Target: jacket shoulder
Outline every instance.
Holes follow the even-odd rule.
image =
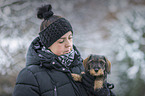
[[[29,65],[31,66],[27,66],[26,69],[30,71],[34,74],[36,74],[36,73],[45,71],[44,68],[43,68],[39,65]]]
[[[34,74],[33,70],[30,69],[26,67],[27,68],[22,69],[19,74],[16,81],[16,85],[19,84],[23,84],[27,85],[38,86],[37,79],[36,81],[35,72]]]
[[[13,96],[39,96],[39,86],[36,78],[34,73],[30,70],[27,68],[25,68],[21,70],[17,78],[15,87],[13,92]]]

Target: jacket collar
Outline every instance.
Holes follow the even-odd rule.
[[[71,67],[78,66],[78,63],[82,63],[82,59],[81,59],[80,54],[74,45],[73,47],[75,51],[75,55],[73,63],[69,66],[65,67],[67,66],[62,65],[57,58],[58,57],[54,54],[49,54],[41,50],[42,46],[41,42],[40,41],[39,37],[38,37],[34,39],[31,44],[28,50],[26,58],[26,66],[34,65],[38,65],[42,67],[48,68],[49,69],[53,69],[60,70],[66,72],[67,72],[70,70],[66,67],[70,67],[69,68]],[[40,58],[42,57],[38,55],[43,55],[43,57],[46,57],[44,58]]]

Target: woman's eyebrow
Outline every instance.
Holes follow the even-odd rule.
[[[59,38],[62,39],[66,39],[66,37],[62,37],[64,38]]]
[[[59,38],[62,39],[66,39],[66,37],[61,37],[63,38]],[[73,36],[71,33],[69,36]]]

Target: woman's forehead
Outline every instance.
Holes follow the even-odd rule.
[[[60,39],[62,39],[69,36],[72,36],[72,32],[70,31],[68,32],[61,37]]]

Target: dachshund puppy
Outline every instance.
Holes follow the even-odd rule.
[[[108,73],[109,75],[111,68],[111,64],[109,60],[105,57],[100,55],[90,55],[90,56],[86,58],[83,62],[83,63],[85,70],[86,71],[81,73],[83,74],[79,75],[80,74],[75,74],[73,73],[71,74],[73,78],[75,81],[80,81],[81,83],[82,76],[80,75],[84,74],[85,74],[85,72],[89,72],[90,74],[91,75],[96,77],[95,81],[94,82],[94,90],[100,89],[103,88],[103,84],[105,83],[107,76]]]

